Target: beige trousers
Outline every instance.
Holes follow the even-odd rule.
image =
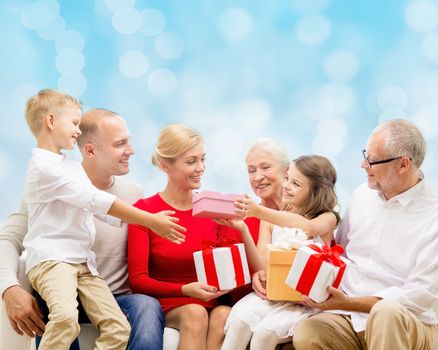
[[[73,264],[57,261],[46,261],[37,265],[28,273],[28,277],[33,287],[47,303],[49,310],[49,321],[46,326],[40,345],[39,350],[68,350],[72,342],[79,334],[77,294],[78,294],[84,309],[93,325],[99,330],[100,334],[96,341],[95,349],[102,350],[121,350],[126,349],[130,333],[130,326],[125,316],[120,309],[104,280],[91,274],[86,264]]]
[[[422,323],[413,313],[399,303],[383,299],[374,305],[367,321],[366,332],[355,333],[349,316],[325,312],[317,314],[299,323],[295,328],[293,343],[295,350],[429,350],[438,331],[438,325],[433,326]]]

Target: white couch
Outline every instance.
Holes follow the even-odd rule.
[[[26,335],[24,336],[20,336],[14,332],[9,323],[5,310],[3,301],[1,301],[0,308],[0,350],[34,350],[35,346],[34,341]],[[97,336],[97,332],[91,324],[82,324],[79,338],[80,350],[93,350],[94,341]],[[163,350],[176,350],[179,339],[179,332],[174,329],[166,327],[164,330],[164,339]],[[30,291],[30,286],[24,273],[24,261],[20,260],[19,279],[23,287]],[[434,344],[430,350],[438,350],[438,335]],[[438,302],[433,308],[438,316]]]
[[[1,301],[0,306],[0,350],[35,350],[35,344],[33,339],[26,335],[20,336],[13,330],[9,323],[3,301]],[[94,341],[97,336],[97,332],[91,324],[81,324],[81,329],[79,337],[80,350],[92,350],[94,346]],[[163,350],[176,350],[179,339],[179,332],[174,329],[166,327],[164,331],[164,339]],[[19,278],[21,284],[26,290],[30,291],[31,287],[24,273],[24,260],[20,259]]]

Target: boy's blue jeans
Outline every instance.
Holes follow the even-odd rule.
[[[131,333],[127,350],[155,350],[163,348],[163,333],[165,320],[163,312],[159,303],[156,299],[142,294],[121,294],[114,297],[130,323],[131,327]],[[36,295],[37,300],[40,307],[45,316],[43,322],[48,322],[48,310],[46,305],[39,295]],[[90,323],[84,312],[81,306],[79,306],[79,323]],[[77,338],[69,349],[72,350],[79,350],[79,343]],[[41,338],[36,336],[36,347],[38,348]]]

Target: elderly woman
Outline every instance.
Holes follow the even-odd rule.
[[[259,138],[252,143],[249,148],[246,155],[246,162],[249,181],[252,189],[255,195],[261,199],[260,204],[269,208],[278,210],[282,209],[283,182],[287,174],[290,162],[287,152],[283,146],[275,140],[268,138]],[[260,224],[260,219],[253,217],[248,217],[245,222],[256,245],[258,243]],[[233,304],[254,290],[249,286],[243,286],[231,292],[230,296]],[[226,336],[224,346],[227,349],[232,347],[235,341],[236,334],[231,334]],[[262,270],[255,274],[258,278],[264,278],[264,271]]]
[[[197,281],[193,253],[201,249],[201,239],[216,241],[229,229],[209,219],[192,216],[192,200],[193,190],[199,189],[204,171],[205,149],[203,139],[197,131],[180,124],[171,124],[163,129],[160,133],[152,161],[167,177],[167,184],[162,191],[148,198],[140,200],[135,204],[136,207],[153,213],[165,210],[171,210],[181,226],[187,229],[184,243],[177,245],[164,239],[151,230],[144,227],[130,225],[128,229],[128,260],[129,278],[132,290],[137,293],[143,293],[158,298],[166,317],[166,326],[179,330],[180,334],[178,349],[220,349],[224,336],[224,327],[230,308],[222,304],[217,298],[223,294],[214,287]]]
[[[249,148],[246,157],[246,162],[249,181],[255,195],[260,198],[261,202],[260,204],[269,208],[279,210],[282,206],[282,196],[283,182],[287,172],[290,162],[287,152],[282,145],[270,138],[259,138],[253,142]],[[245,221],[256,244],[257,244],[260,220],[256,218],[248,218]]]
[[[246,162],[249,182],[254,193],[260,200],[260,204],[269,208],[278,210],[282,208],[282,201],[283,183],[290,163],[287,151],[280,143],[270,138],[258,138],[250,145],[246,154]],[[254,217],[250,217],[244,220],[256,245],[258,241],[260,225],[260,220]],[[235,303],[253,290],[250,285],[238,288],[230,293],[231,300],[231,304]],[[240,232],[235,234],[240,237]]]

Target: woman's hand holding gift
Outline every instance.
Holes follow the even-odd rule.
[[[204,301],[208,301],[219,297],[229,292],[227,291],[219,291],[216,287],[200,282],[193,282],[182,286],[182,293],[187,296],[199,299]]]

